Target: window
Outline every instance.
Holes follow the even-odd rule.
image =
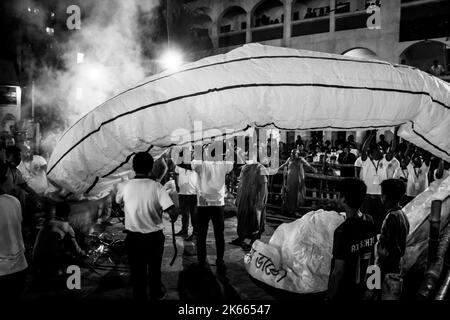
[[[11,87],[1,86],[0,89],[0,106],[13,106],[11,105],[17,106],[17,94],[16,87]]]
[[[231,31],[231,25],[227,25],[225,26],[221,26],[220,28],[220,32],[222,33],[226,33]]]

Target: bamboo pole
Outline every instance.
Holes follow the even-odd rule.
[[[417,298],[420,300],[429,300],[436,291],[443,272],[446,253],[449,248],[450,240],[450,223],[443,232],[438,245],[437,253],[430,266],[427,270],[425,274],[424,280],[422,282],[420,289],[417,294]]]
[[[445,278],[442,285],[439,290],[437,296],[436,294],[435,300],[439,300],[440,301],[444,300],[447,295],[450,285],[450,270],[448,270]]]
[[[436,256],[439,244],[440,226],[441,213],[442,201],[440,200],[433,200],[431,206],[431,212],[429,220],[430,224],[429,229],[429,239],[428,254],[427,267],[430,267],[434,260]]]

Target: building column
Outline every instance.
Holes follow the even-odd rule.
[[[285,0],[284,3],[284,17],[283,38],[283,45],[284,47],[288,47],[290,46],[292,17],[292,4],[293,0]]]
[[[213,46],[214,49],[218,49],[219,45],[219,40],[218,23],[216,22],[211,23],[210,36]]]
[[[246,43],[251,43],[252,41],[252,15],[251,11],[248,11],[246,17]]]
[[[330,0],[330,22],[329,31],[330,33],[334,33],[335,31],[335,19],[336,13],[335,15],[336,5],[336,1],[334,0]]]

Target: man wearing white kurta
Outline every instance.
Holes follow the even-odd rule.
[[[422,158],[420,155],[416,154],[412,158],[405,170],[400,171],[396,171],[397,173],[394,178],[398,178],[405,177],[407,182],[406,195],[406,200],[404,204],[408,203],[412,200],[418,195],[427,189],[429,185],[428,179],[428,175],[430,166],[430,162],[428,158],[424,160]]]
[[[388,178],[388,168],[392,161],[396,146],[396,138],[394,138],[394,142],[386,156],[383,156],[382,148],[376,144],[370,144],[375,135],[371,134],[364,144],[361,156],[356,160],[355,165],[357,169],[357,176],[364,181],[367,187],[367,191],[366,198],[361,208],[361,211],[372,216],[376,227],[378,231],[381,231],[382,223],[384,219],[384,212],[383,205],[381,201],[381,182]]]

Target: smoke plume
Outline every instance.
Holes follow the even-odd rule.
[[[58,54],[58,64],[47,64],[40,61],[30,61],[28,67],[34,70],[35,94],[35,101],[37,118],[43,122],[44,131],[43,135],[44,139],[43,144],[49,148],[56,140],[58,134],[88,112],[109,98],[136,83],[153,72],[149,58],[143,54],[152,44],[150,39],[142,39],[142,34],[149,34],[150,22],[144,25],[147,30],[142,30],[141,19],[151,20],[152,13],[158,4],[158,0],[80,0],[76,1],[55,1],[55,12],[58,17],[58,21],[62,21],[55,30],[55,50]],[[66,12],[67,7],[72,4],[77,4],[81,10],[81,29],[70,31],[64,27],[66,19],[70,16]],[[27,5],[32,8],[39,8],[40,4],[27,1]],[[41,29],[45,27],[45,19],[36,22]]]

